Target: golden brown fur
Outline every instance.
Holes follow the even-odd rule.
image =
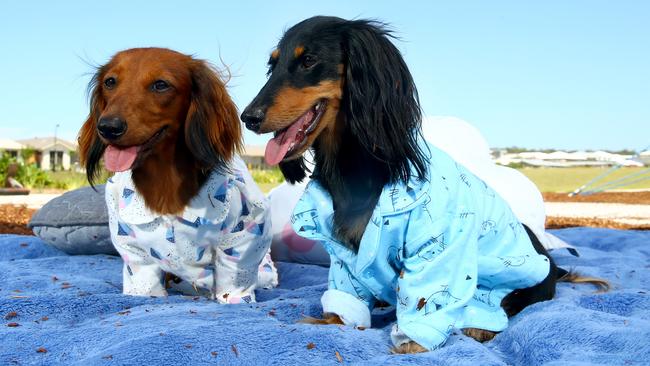
[[[298,322],[308,324],[327,325],[344,325],[344,323],[338,315],[334,314],[324,314],[323,318],[321,319],[310,317],[305,317]]]
[[[343,87],[342,80],[330,80],[322,82],[315,86],[299,89],[291,87],[285,87],[279,90],[273,104],[268,109],[267,114],[272,122],[265,125],[264,130],[259,132],[275,131],[283,129],[287,127],[316,104],[320,99],[327,99],[327,109],[313,132],[308,135],[307,142],[303,148],[294,152],[288,159],[300,157],[314,142],[322,133],[327,141],[331,141],[331,146],[337,146],[338,139],[332,138],[336,129],[336,121],[339,110]]]
[[[597,288],[597,292],[606,292],[610,290],[611,286],[609,282],[603,279],[597,278],[595,277],[583,276],[578,273],[569,271],[566,275],[559,278],[557,282],[582,283],[588,283],[593,285]]]
[[[223,163],[229,160],[241,149],[242,143],[241,129],[236,108],[217,73],[205,62],[171,50],[156,48],[141,48],[119,52],[105,65],[100,67],[92,84],[90,113],[79,134],[78,140],[81,163],[87,167],[91,181],[100,157],[108,144],[124,147],[144,144],[162,130],[160,137],[150,150],[139,153],[132,169],[135,186],[151,210],[161,214],[179,214],[198,192],[209,170],[223,168]],[[107,116],[116,116],[127,122],[128,128],[125,134],[115,141],[106,141],[97,132],[98,119]],[[165,92],[152,92],[152,84],[162,79],[172,86]],[[117,80],[115,87],[109,88],[103,83],[108,77]]]

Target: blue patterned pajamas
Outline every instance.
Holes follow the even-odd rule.
[[[370,314],[377,298],[396,306],[397,322],[390,334],[395,347],[412,340],[431,350],[443,345],[454,328],[478,328],[500,332],[507,327],[508,319],[500,304],[502,299],[513,290],[532,286],[542,281],[549,273],[549,259],[536,253],[527,234],[505,201],[482,181],[434,146],[422,142],[422,147],[429,157],[428,176],[422,181],[415,176],[408,183],[388,184],[383,190],[362,238],[357,254],[336,240],[332,232],[333,210],[331,197],[317,181],[312,181],[296,206],[292,218],[294,230],[303,237],[321,241],[330,255],[329,288],[321,298],[324,312],[338,314],[347,325],[370,327]]]

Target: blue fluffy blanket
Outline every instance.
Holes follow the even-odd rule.
[[[261,364],[318,364],[418,365],[422,364],[469,365],[577,365],[596,364],[619,365],[647,365],[650,361],[650,232],[622,231],[580,228],[555,231],[557,235],[578,247],[582,257],[576,258],[561,250],[553,254],[561,266],[610,280],[615,288],[607,293],[596,293],[590,285],[559,284],[556,300],[532,305],[512,319],[509,328],[490,342],[481,344],[456,332],[441,350],[417,355],[390,355],[390,326],[395,314],[389,310],[373,314],[373,329],[358,330],[340,326],[314,326],[295,323],[304,315],[318,316],[320,312],[320,296],[326,288],[327,268],[280,262],[281,287],[273,290],[258,291],[258,304],[220,305],[204,299],[177,295],[166,298],[140,298],[121,295],[121,259],[109,255],[70,256],[49,247],[35,237],[0,235],[0,315],[4,324],[0,329],[0,364],[76,364],[83,365],[134,364]]]

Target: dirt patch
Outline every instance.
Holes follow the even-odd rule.
[[[27,229],[26,225],[36,210],[28,208],[24,206],[6,205],[0,205],[0,234],[11,234],[30,235],[34,235],[31,229]]]
[[[549,202],[595,202],[616,203],[639,204],[650,204],[650,191],[642,192],[607,192],[584,196],[569,197],[565,194],[557,193],[544,193],[544,199]],[[0,206],[0,234],[10,234],[33,235],[32,231],[25,226],[36,211],[25,206],[19,206],[6,204]],[[548,216],[546,224],[548,229],[555,229],[584,226],[585,227],[597,227],[630,230],[650,230],[650,225],[634,225],[621,223],[610,220],[593,218],[549,217]]]
[[[606,228],[628,230],[650,230],[650,225],[634,225],[621,223],[610,220],[594,218],[581,218],[559,217],[547,217],[546,224],[546,229],[558,229],[574,227],[591,227]]]
[[[610,203],[639,204],[650,204],[650,191],[640,191],[636,192],[602,192],[589,195],[578,195],[570,198],[566,193],[555,193],[549,192],[543,193],[544,201],[549,202],[587,202]]]

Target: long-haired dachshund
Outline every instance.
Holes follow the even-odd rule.
[[[269,287],[277,284],[277,273],[269,256],[270,238],[267,225],[268,215],[265,197],[254,183],[243,162],[237,154],[242,145],[242,134],[236,108],[216,71],[205,62],[171,50],[156,48],[140,48],[119,52],[105,65],[99,67],[89,86],[91,98],[89,115],[79,134],[80,157],[91,183],[96,179],[102,157],[107,170],[117,172],[107,181],[106,196],[112,241],[124,260],[123,279],[123,293],[134,295],[166,295],[167,279],[172,278],[181,290],[208,295],[222,303],[253,302],[255,286]]]
[[[397,322],[391,335],[396,352],[420,352],[442,346],[454,327],[482,342],[507,326],[508,319],[530,304],[553,298],[557,280],[567,275],[566,271],[559,269],[534,235],[518,221],[508,206],[491,188],[440,150],[426,143],[421,136],[421,111],[413,79],[400,53],[390,40],[391,34],[382,23],[364,20],[349,21],[333,17],[313,17],[288,29],[269,58],[269,80],[241,116],[249,129],[258,133],[275,132],[266,148],[265,159],[270,164],[278,164],[289,182],[301,181],[307,175],[302,153],[313,147],[315,166],[311,181],[294,211],[291,223],[299,235],[323,242],[331,257],[329,288],[322,298],[325,319],[313,323],[339,323],[366,327],[370,326],[370,312],[378,299],[396,306]]]

